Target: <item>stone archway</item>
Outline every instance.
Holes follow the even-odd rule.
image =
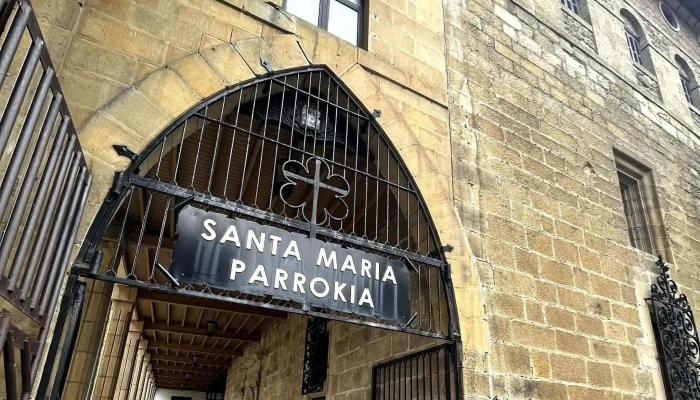
[[[116,155],[111,145],[126,144],[137,154],[172,121],[210,95],[238,83],[268,73],[259,61],[264,58],[275,70],[310,65],[313,60],[308,57],[303,47],[293,35],[278,35],[240,41],[233,44],[222,44],[185,57],[155,71],[93,115],[80,132],[82,143],[96,182],[90,199],[104,199],[113,180],[114,171],[125,170],[130,160]],[[451,172],[448,165],[437,165],[427,152],[416,131],[382,90],[376,77],[355,62],[331,66],[368,109],[381,109],[383,115],[378,121],[396,147],[416,181],[432,214],[442,242],[454,246],[454,251],[447,256],[451,264],[455,295],[459,313],[458,317],[464,348],[474,350],[486,350],[487,338],[477,276],[472,260],[472,254],[452,204],[449,182]],[[84,232],[100,206],[96,202],[89,205],[81,232]]]

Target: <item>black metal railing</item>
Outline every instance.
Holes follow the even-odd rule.
[[[657,262],[661,273],[657,278],[656,283],[652,285],[650,298],[646,299],[650,307],[651,318],[655,336],[658,355],[666,392],[667,399],[700,399],[700,385],[698,381],[700,374],[700,343],[692,310],[685,295],[679,293],[677,284],[670,278],[668,265],[660,256]]]
[[[372,373],[372,400],[382,400],[461,399],[461,384],[459,366],[459,349],[457,343],[448,343],[374,366]]]
[[[35,347],[35,352],[22,352],[22,388],[14,386],[14,368],[5,368],[7,399],[27,398],[37,371],[40,357],[33,357],[42,353],[51,317],[57,301],[91,182],[91,177],[84,159],[69,112],[35,14],[29,0],[0,0],[0,29],[3,35],[0,50],[0,169],[2,176],[0,186],[0,270],[0,296],[15,307],[3,317],[3,321],[27,317],[41,328],[37,337],[22,336]],[[21,331],[11,326],[0,332],[0,342],[4,343],[4,360],[8,366],[14,354],[7,350],[7,343],[25,346],[17,341]]]

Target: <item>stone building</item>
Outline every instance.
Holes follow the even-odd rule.
[[[127,399],[494,399],[633,399],[700,398],[697,335],[689,308],[700,309],[700,278],[694,269],[700,255],[700,93],[695,73],[700,73],[700,7],[692,0],[37,0],[0,0],[1,49],[0,188],[0,266],[2,398]]]

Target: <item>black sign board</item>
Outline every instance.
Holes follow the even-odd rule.
[[[179,281],[256,295],[269,295],[277,299],[290,300],[318,307],[327,307],[334,310],[407,323],[410,317],[410,272],[402,262],[315,239],[299,234],[241,219],[231,219],[222,214],[210,212],[188,206],[180,212],[177,227],[178,238],[174,246],[170,273]]]

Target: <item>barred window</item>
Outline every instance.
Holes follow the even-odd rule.
[[[694,73],[686,61],[677,54],[674,59],[679,75],[682,89],[685,97],[688,103],[693,106],[697,106],[698,102],[698,85],[696,81]]]
[[[638,20],[630,11],[623,9],[621,12],[621,16],[624,24],[625,34],[630,56],[635,64],[636,65],[642,67],[648,73],[654,74],[654,69],[650,51],[650,47],[641,25]]]
[[[576,14],[580,14],[580,6],[579,1],[581,0],[561,0],[562,5],[568,9]]]
[[[640,50],[640,43],[639,39],[636,34],[628,29],[625,30],[630,55],[634,62],[638,64],[642,65],[642,58]]]
[[[651,255],[668,255],[669,244],[662,221],[660,204],[656,193],[651,169],[640,163],[621,151],[614,150],[615,161],[619,182],[623,209],[629,238],[632,246]]]
[[[284,0],[284,9],[294,15],[318,27],[328,31],[332,34],[356,46],[362,46],[364,42],[364,27],[365,23],[364,19],[363,0]]]
[[[629,175],[623,172],[618,170],[623,206],[627,222],[628,232],[633,247],[637,248],[647,253],[653,254],[653,249],[651,245],[651,234],[649,230],[649,225],[641,190],[641,186],[640,181]]]

